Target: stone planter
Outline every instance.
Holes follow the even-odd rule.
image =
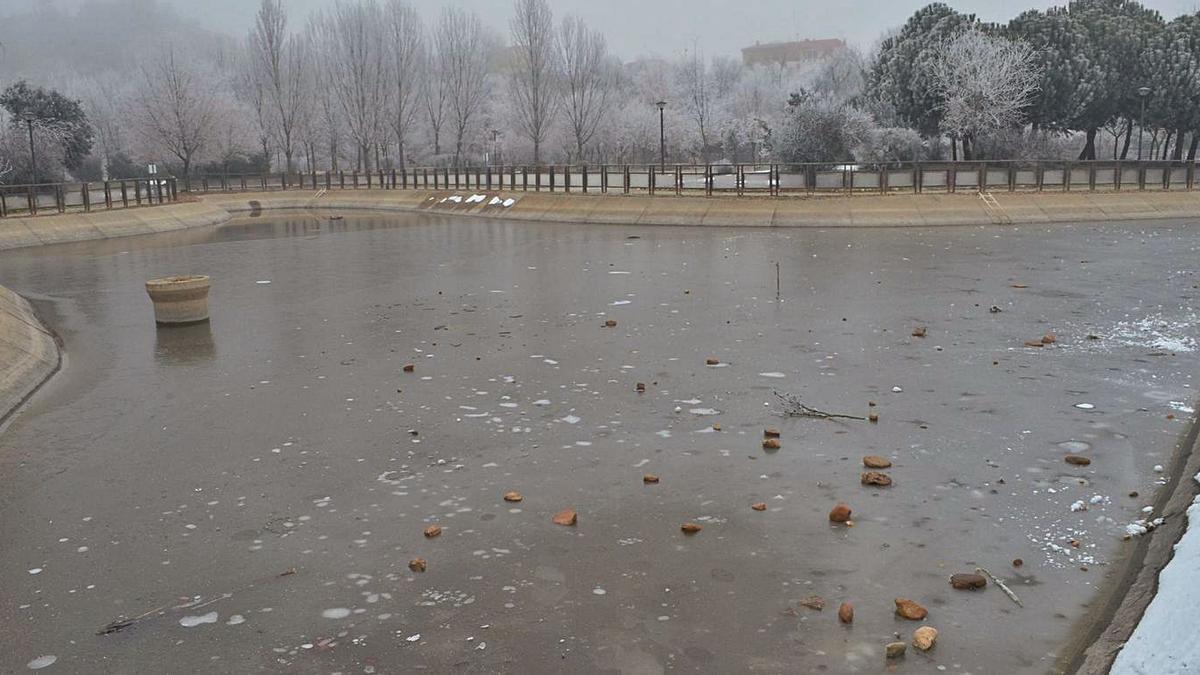
[[[156,323],[166,325],[195,323],[209,320],[208,297],[210,286],[210,277],[202,275],[168,277],[146,281],[146,289],[153,303]]]

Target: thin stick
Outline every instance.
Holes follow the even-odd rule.
[[[851,415],[825,412],[805,405],[796,397],[790,394],[785,395],[775,390],[774,394],[783,402],[785,410],[785,414],[792,416],[809,417],[821,419],[848,419],[861,421],[865,421],[867,418]]]
[[[985,575],[991,579],[1013,602],[1019,606],[1023,607],[1023,604],[1016,594],[1000,579],[986,569],[981,567],[977,567],[976,571]]]
[[[775,263],[776,271],[777,290],[776,297],[777,301],[779,301],[781,297],[780,272],[780,264],[777,260]]]

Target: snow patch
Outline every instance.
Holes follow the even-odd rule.
[[[1200,642],[1194,639],[1195,626],[1200,625],[1200,585],[1195,584],[1195,572],[1200,566],[1200,496],[1187,511],[1189,527],[1175,548],[1171,561],[1159,576],[1158,591],[1129,640],[1118,655],[1110,673],[1114,675],[1138,675],[1148,673],[1181,673],[1200,661]],[[1200,483],[1200,473],[1195,478]]]
[[[27,667],[32,670],[36,670],[48,667],[57,661],[57,655],[42,655],[28,662]]]
[[[182,617],[179,621],[180,625],[186,628],[190,628],[205,624],[213,624],[217,622],[219,614],[214,611],[203,615],[189,616]]]

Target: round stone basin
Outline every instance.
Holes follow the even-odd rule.
[[[208,298],[210,287],[210,278],[205,275],[186,275],[154,279],[146,282],[146,289],[153,303],[156,323],[168,325],[187,324],[209,320]]]

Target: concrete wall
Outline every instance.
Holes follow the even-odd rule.
[[[370,190],[333,190],[318,198],[312,192],[296,190],[254,193],[216,193],[202,196],[196,202],[109,211],[0,220],[0,250],[82,240],[128,236],[220,224],[237,215],[253,215],[269,210],[308,209],[339,211],[426,212],[545,222],[647,225],[794,227],[854,227],[1022,224],[1180,218],[1192,218],[1200,214],[1200,191],[1136,192],[993,193],[987,203],[975,193],[783,197],[620,196],[616,195],[506,192]],[[491,203],[493,198],[514,200],[510,207]],[[486,197],[468,204],[467,199],[479,193]]]
[[[218,224],[230,220],[230,214],[222,209],[200,201],[159,206],[20,218],[7,218],[0,220],[0,250],[84,240],[109,238],[161,232]]]
[[[37,319],[27,301],[8,289],[0,286],[0,423],[51,375],[56,372],[60,364],[60,354],[56,341]]]
[[[332,210],[415,211],[534,221],[608,224],[790,227],[854,227],[1013,224],[1040,224],[1056,222],[1099,222],[1119,220],[1190,218],[1200,214],[1200,192],[1139,192],[993,193],[988,203],[975,193],[870,195],[805,197],[717,197],[629,196],[515,192],[335,190],[315,200],[311,193],[287,192],[211,194],[201,198],[204,202],[238,215],[264,210],[310,208]],[[511,207],[489,204],[494,197],[515,200]],[[486,196],[482,202],[467,203],[466,199],[478,193]]]

